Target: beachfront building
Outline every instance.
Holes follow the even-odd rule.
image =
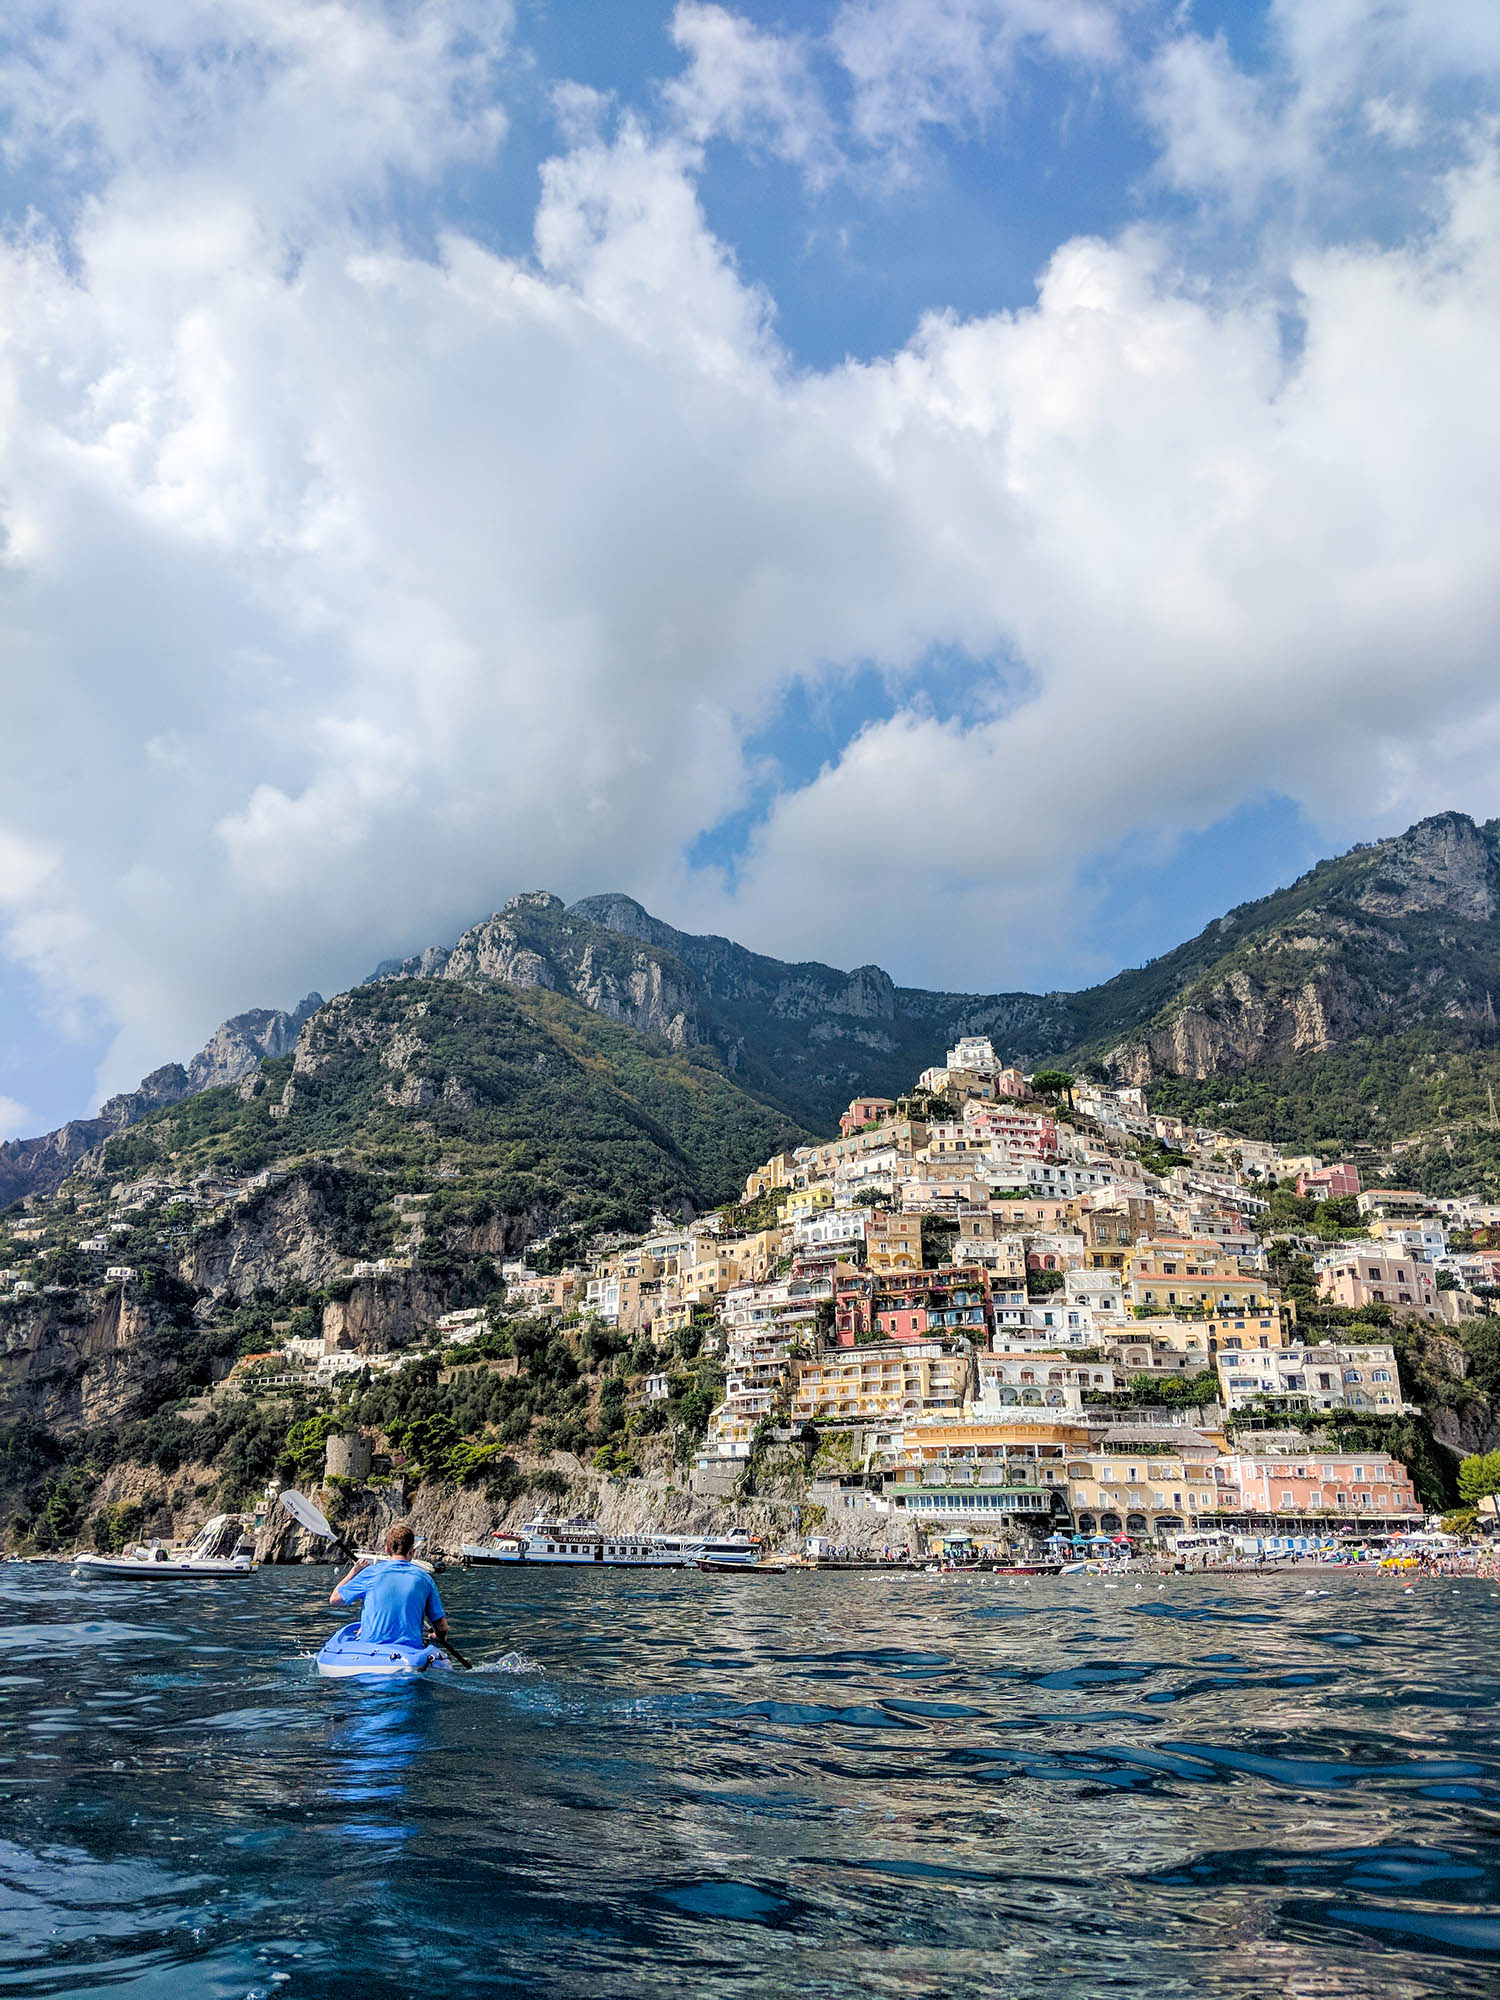
[[[945,1532],[964,1531],[980,1543],[998,1536],[1040,1539],[1052,1528],[1067,1526],[1067,1459],[1070,1449],[1086,1446],[1091,1432],[1081,1423],[1043,1417],[1029,1419],[1019,1414],[1011,1419],[981,1419],[975,1414],[953,1422],[907,1424],[885,1480],[885,1496],[894,1514],[909,1518],[936,1548]]]
[[[1190,1531],[1217,1514],[1216,1447],[1211,1439],[1184,1426],[1167,1437],[1146,1427],[1119,1425],[1097,1435],[1094,1442],[1070,1454],[1067,1467],[1069,1500],[1077,1530],[1084,1534],[1127,1535],[1134,1539],[1153,1538]]]
[[[1397,1532],[1420,1526],[1425,1515],[1405,1466],[1387,1454],[1373,1449],[1343,1453],[1288,1448],[1274,1452],[1226,1454],[1214,1463],[1218,1523],[1248,1532],[1359,1533]]]

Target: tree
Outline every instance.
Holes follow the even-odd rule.
[[[1460,1496],[1469,1506],[1474,1506],[1483,1498],[1500,1493],[1500,1449],[1464,1458],[1458,1467],[1458,1483]]]
[[[1046,1098],[1071,1101],[1071,1093],[1076,1080],[1073,1074],[1060,1070],[1041,1070],[1034,1073],[1031,1079],[1032,1090],[1038,1096]]]

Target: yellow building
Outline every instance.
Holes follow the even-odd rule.
[[[1154,1314],[1192,1313],[1236,1317],[1274,1307],[1279,1295],[1269,1281],[1260,1275],[1243,1276],[1235,1259],[1212,1241],[1183,1240],[1179,1242],[1153,1240],[1139,1245],[1128,1254],[1123,1280],[1126,1305]]]
[[[832,1208],[835,1202],[835,1189],[830,1181],[815,1181],[804,1187],[794,1189],[788,1194],[783,1212],[788,1223]]]
[[[751,1202],[765,1194],[777,1192],[792,1185],[796,1176],[796,1165],[793,1155],[784,1153],[774,1157],[749,1175],[745,1186],[744,1201]]]
[[[1216,1510],[1215,1449],[1210,1442],[1143,1438],[1135,1436],[1107,1436],[1092,1449],[1071,1455],[1067,1466],[1069,1499],[1078,1532],[1151,1536],[1190,1531]]]
[[[908,1159],[926,1147],[928,1139],[928,1125],[923,1121],[907,1119],[892,1119],[823,1144],[804,1156],[818,1177],[833,1174],[841,1166],[876,1152],[892,1152]]]
[[[866,1233],[866,1265],[875,1273],[922,1269],[921,1215],[875,1210],[871,1214]]]
[[[1029,1421],[1019,1414],[1011,1420],[907,1423],[895,1466],[886,1476],[885,1493],[895,1511],[913,1520],[936,1548],[945,1533],[962,1533],[978,1541],[1019,1531],[1036,1538],[1066,1524],[1067,1462],[1070,1452],[1086,1451],[1095,1431],[1083,1422],[1054,1417]]]
[[[1207,1317],[1203,1323],[1207,1338],[1209,1353],[1277,1349],[1287,1346],[1290,1326],[1295,1320],[1295,1307],[1292,1301],[1242,1311],[1214,1314]]]
[[[793,1364],[790,1413],[794,1421],[860,1421],[900,1424],[941,1410],[957,1414],[972,1391],[972,1360],[966,1349],[955,1349],[940,1340],[884,1342],[831,1350],[818,1358]]]
[[[724,1294],[734,1284],[760,1282],[767,1278],[790,1239],[790,1230],[779,1225],[747,1235],[723,1239],[707,1235],[693,1239],[693,1262],[681,1264],[677,1286],[685,1297],[702,1301]]]

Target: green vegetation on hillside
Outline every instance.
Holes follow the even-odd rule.
[[[1211,1079],[1162,1076],[1150,1087],[1152,1109],[1306,1150],[1379,1157],[1408,1135],[1448,1133],[1401,1152],[1401,1184],[1441,1193],[1478,1193],[1495,1187],[1500,1173],[1500,1134],[1490,1126],[1489,1090],[1500,1099],[1500,1050],[1493,1035],[1456,1024],[1363,1036],[1343,1048]]]
[[[481,1186],[495,1213],[549,1215],[592,1228],[644,1226],[654,1208],[698,1208],[734,1197],[749,1167],[808,1136],[785,1115],[742,1089],[710,1050],[678,1051],[553,993],[404,980],[357,988],[317,1016],[304,1041],[313,1066],[294,1073],[290,1059],[267,1062],[250,1085],[210,1091],[162,1111],[108,1142],[106,1173],[251,1172],[274,1161],[336,1156],[343,1167],[388,1177],[451,1174]]]

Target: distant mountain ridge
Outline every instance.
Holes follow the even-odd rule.
[[[291,1011],[254,1008],[223,1022],[208,1042],[187,1064],[166,1064],[146,1076],[134,1091],[107,1099],[93,1118],[69,1121],[63,1127],[37,1138],[0,1143],[0,1209],[31,1192],[48,1191],[60,1183],[80,1159],[114,1133],[158,1110],[205,1090],[240,1081],[258,1068],[263,1059],[290,1054],[303,1023],[324,1004],[322,996],[312,991]]]
[[[875,964],[844,971],[818,962],[785,963],[718,936],[681,933],[618,892],[567,904],[543,890],[518,895],[449,944],[380,965],[364,984],[416,980],[549,991],[679,1050],[714,1049],[742,1088],[808,1131],[828,1131],[854,1094],[897,1095],[961,1033],[989,1034],[1008,1061],[1090,1064],[1120,1080],[1149,1084],[1184,1109],[1225,1101],[1216,1080],[1232,1080],[1247,1115],[1289,1141],[1371,1125],[1387,1140],[1421,1128],[1431,1112],[1478,1117],[1500,1072],[1494,997],[1500,985],[1500,825],[1449,812],[1321,863],[1286,888],[1231,910],[1168,954],[1080,993],[955,993],[900,987]],[[58,1184],[76,1161],[110,1134],[198,1091],[245,1078],[266,1058],[287,1055],[322,1001],[312,994],[289,1014],[257,1009],[228,1021],[188,1065],[166,1065],[91,1119],[0,1148],[0,1205]]]

